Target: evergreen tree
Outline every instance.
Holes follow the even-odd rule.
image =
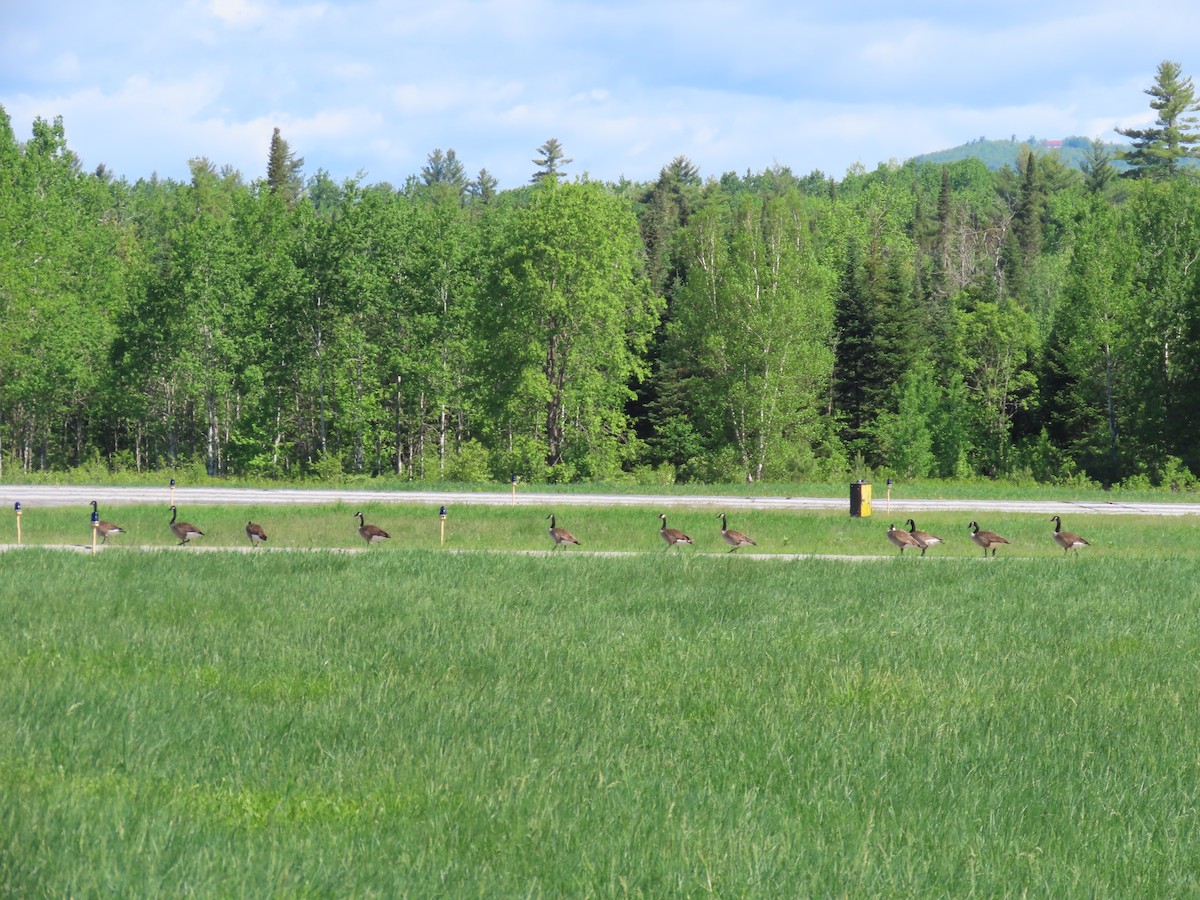
[[[451,148],[444,153],[439,147],[427,156],[427,164],[420,170],[423,184],[437,192],[442,192],[455,199],[461,201],[467,191],[469,182],[462,164],[457,158],[455,150]]]
[[[658,179],[650,190],[642,206],[641,228],[648,261],[647,268],[652,287],[658,294],[665,295],[674,281],[682,277],[684,271],[677,265],[673,249],[674,237],[678,230],[686,225],[695,201],[694,192],[699,183],[699,175],[694,165],[681,155],[661,170]]]
[[[483,205],[490,205],[495,199],[498,185],[498,181],[486,168],[482,168],[476,179],[469,184],[467,190],[469,195]]]
[[[1091,141],[1088,154],[1081,166],[1088,192],[1094,194],[1104,194],[1117,171],[1111,164],[1111,158],[1103,142],[1096,138]]]
[[[1031,152],[1023,152],[1021,167],[1022,176],[1001,258],[1007,282],[1008,294],[1015,296],[1022,295],[1031,269],[1041,249],[1043,218],[1046,202],[1046,198],[1042,183],[1037,174],[1037,157]]]
[[[303,188],[303,179],[301,170],[304,162],[303,158],[297,159],[286,141],[281,136],[280,129],[275,126],[270,146],[267,173],[267,180],[270,191],[279,195],[290,205],[300,198]]]
[[[561,145],[557,138],[551,138],[536,150],[543,156],[532,160],[539,168],[531,178],[531,182],[536,183],[546,179],[558,180],[566,177],[564,172],[559,171],[561,167],[574,161],[570,158],[564,158]]]
[[[1124,174],[1133,178],[1165,178],[1174,176],[1179,170],[1179,160],[1200,155],[1196,148],[1200,141],[1200,135],[1197,131],[1197,117],[1191,114],[1200,110],[1191,77],[1182,77],[1180,64],[1166,59],[1159,64],[1155,84],[1144,92],[1153,98],[1149,106],[1158,112],[1155,125],[1145,129],[1115,129],[1121,134],[1132,139],[1134,149],[1121,155],[1130,167]]]

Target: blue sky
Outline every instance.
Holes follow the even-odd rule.
[[[277,125],[309,175],[322,167],[338,180],[363,173],[366,181],[404,184],[435,148],[454,149],[471,177],[486,167],[506,189],[528,181],[538,145],[555,136],[573,161],[565,171],[606,180],[650,180],[677,155],[688,156],[705,177],[783,165],[802,175],[817,169],[840,179],[855,163],[867,168],[983,138],[1114,137],[1113,126],[1145,125],[1154,119],[1145,94],[1162,59],[1179,61],[1185,74],[1200,79],[1200,5],[1188,0],[1091,0],[818,3],[753,0],[746,2],[553,2],[542,0],[428,0],[424,3],[322,0],[119,0],[112,2],[0,0],[0,100],[21,140],[37,117],[63,116],[69,144],[89,171],[102,162],[119,176],[188,178],[187,160],[203,155],[252,179],[264,176],[271,133]]]

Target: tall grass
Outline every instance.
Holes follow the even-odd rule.
[[[1200,637],[1194,562],[1168,558],[823,561],[655,553],[618,557],[455,554],[432,552],[196,554],[166,551],[83,556],[34,550],[0,555],[0,895],[20,896],[251,895],[583,895],[1074,894],[1176,896],[1200,889],[1200,831],[1196,827],[1200,730],[1195,653]]]

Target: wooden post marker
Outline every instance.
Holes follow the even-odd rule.
[[[516,492],[519,476],[513,473],[511,477],[512,493],[512,505],[515,505]]]
[[[439,520],[440,518],[440,544],[444,545],[446,514],[446,506],[442,505],[440,508]]]
[[[174,494],[175,492],[176,482],[174,478],[170,478],[169,487],[170,492],[169,497],[169,506],[175,505]]]
[[[886,484],[887,489],[886,508],[888,513],[890,513],[890,499],[892,484],[892,478],[888,477]]]
[[[99,515],[97,510],[93,510],[91,515],[92,533],[92,545],[91,550],[93,557],[96,553],[97,549],[97,539],[99,520]]]
[[[22,542],[21,521],[21,514],[22,510],[20,502],[18,501],[14,503],[14,508],[16,519],[16,527],[17,545],[21,546]]]

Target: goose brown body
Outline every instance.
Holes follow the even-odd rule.
[[[969,526],[972,530],[971,539],[983,549],[984,555],[986,558],[990,549],[993,558],[999,545],[1008,544],[1007,540],[995,532],[980,530],[977,522],[972,521]]]
[[[372,524],[367,524],[362,513],[359,512],[354,515],[359,521],[358,533],[368,544],[379,542],[390,538],[390,534],[382,529]]]
[[[900,555],[903,555],[904,550],[909,547],[919,549],[923,549],[918,541],[911,535],[908,532],[898,529],[893,524],[889,526],[887,534],[890,541],[899,548]]]
[[[665,514],[660,514],[659,518],[662,522],[662,526],[659,533],[669,548],[681,544],[686,544],[691,545],[693,542],[690,536],[677,529],[667,527],[667,520]]]
[[[252,547],[256,547],[259,543],[267,541],[267,536],[264,530],[261,526],[249,520],[246,527],[246,533],[251,542]]]
[[[172,512],[172,517],[169,526],[174,535],[180,540],[180,545],[188,543],[193,537],[204,536],[204,532],[192,524],[187,522],[177,521],[177,508],[173,505],[169,508]]]
[[[1056,525],[1053,535],[1054,539],[1058,545],[1064,549],[1064,553],[1074,550],[1077,555],[1079,547],[1090,546],[1089,542],[1078,535],[1068,531],[1061,530],[1061,518],[1056,515],[1050,518]]]
[[[102,543],[106,543],[107,537],[112,534],[120,534],[125,533],[124,529],[113,523],[103,520],[99,520],[96,526],[97,532],[102,538]],[[98,515],[98,503],[94,499],[90,504],[94,513]]]
[[[580,542],[567,530],[556,526],[556,520],[553,513],[547,517],[551,523],[548,532],[549,536],[556,546],[560,546],[564,548],[569,544],[580,545]]]
[[[723,540],[732,547],[729,552],[735,552],[739,547],[748,546],[757,546],[756,542],[740,531],[727,529],[726,513],[722,513],[717,516],[721,521],[721,535]]]
[[[927,548],[935,544],[942,543],[942,539],[925,531],[918,530],[913,519],[909,519],[906,523],[909,527],[908,533],[916,540],[921,549],[921,555],[924,556]]]

